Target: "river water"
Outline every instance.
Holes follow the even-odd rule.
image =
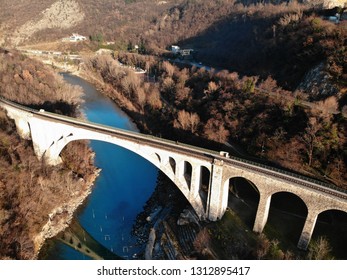
[[[84,206],[77,215],[77,219],[84,229],[97,241],[116,254],[130,260],[137,251],[134,238],[131,234],[131,230],[137,216],[143,209],[146,202],[154,191],[158,171],[156,167],[138,155],[126,149],[108,143],[97,141],[91,141],[91,147],[95,153],[95,165],[102,170],[96,181],[92,192]],[[84,91],[84,102],[81,108],[87,119],[93,122],[133,131],[137,131],[136,127],[126,114],[119,109],[113,102],[96,90],[94,86],[79,77],[64,73],[63,77],[68,83],[81,86]],[[49,253],[48,259],[88,259],[84,255],[57,241],[54,247]]]

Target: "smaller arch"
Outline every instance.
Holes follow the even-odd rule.
[[[189,191],[191,188],[192,169],[192,165],[188,161],[184,161],[184,169],[183,174],[188,186]]]
[[[305,201],[297,194],[293,192],[285,191],[277,191],[279,192],[274,192],[272,195],[271,206],[272,206],[278,209],[282,209],[285,208],[286,210],[298,215],[304,212],[308,213],[308,207]],[[298,204],[294,205],[291,200],[295,200],[298,201]],[[279,198],[277,202],[275,198]]]
[[[253,227],[256,219],[260,197],[260,193],[256,185],[251,181],[243,177],[230,177],[225,183],[228,185],[229,189],[228,205],[233,211],[237,213],[242,220],[249,228]]]
[[[155,154],[161,164],[161,158],[159,154],[155,153]]]
[[[171,157],[169,157],[169,163],[171,167],[174,174],[176,174],[176,161]]]
[[[210,182],[210,171],[207,167],[203,166],[201,166],[200,169],[200,188],[204,188],[207,192]]]
[[[211,177],[210,171],[207,167],[203,166],[200,166],[200,177],[199,194],[200,198],[203,203],[204,210],[206,213],[207,209],[207,200]]]
[[[256,185],[251,181],[243,177],[233,177],[228,180],[229,182],[229,191],[230,191],[237,197],[241,197],[245,198],[246,197],[252,199],[259,199],[259,193],[260,193]]]

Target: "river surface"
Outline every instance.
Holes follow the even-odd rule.
[[[129,260],[139,250],[134,246],[135,240],[131,233],[136,217],[143,209],[146,202],[154,191],[158,172],[157,168],[137,154],[118,146],[100,141],[91,141],[91,147],[96,154],[95,165],[102,170],[94,185],[93,191],[82,208],[77,215],[77,219],[84,229],[97,241],[116,254]],[[122,111],[109,99],[96,90],[94,86],[79,77],[63,73],[63,77],[68,83],[81,86],[84,91],[84,102],[81,108],[87,119],[93,122],[133,131],[137,131],[136,127],[126,114]],[[47,258],[52,259],[88,259],[84,255],[57,241],[55,246]]]

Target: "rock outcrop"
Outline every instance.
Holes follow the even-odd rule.
[[[13,45],[17,45],[21,43],[29,38],[35,33],[42,30],[52,28],[67,29],[75,26],[83,20],[85,16],[77,2],[73,0],[59,0],[53,4],[47,9],[42,12],[42,17],[38,20],[32,20],[27,22],[19,28],[13,32],[10,40]]]
[[[339,91],[338,90],[331,81],[331,77],[329,73],[325,69],[325,63],[321,63],[315,67],[308,72],[303,79],[298,88],[300,90],[307,93],[308,100],[314,101],[323,100],[330,96],[337,95]]]

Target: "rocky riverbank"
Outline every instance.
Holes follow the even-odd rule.
[[[35,245],[35,259],[37,259],[41,252],[41,250],[47,240],[56,236],[67,228],[68,228],[74,217],[76,211],[85,201],[92,191],[94,183],[100,172],[100,169],[95,168],[94,174],[87,177],[86,180],[80,179],[78,183],[81,184],[81,189],[75,192],[71,199],[63,204],[58,206],[48,215],[48,219],[46,224],[42,228],[41,232],[37,235],[34,241]]]
[[[205,225],[204,223],[199,221],[198,218],[184,196],[164,174],[159,173],[156,188],[154,192],[144,208],[143,212],[138,215],[133,230],[133,234],[137,237],[138,245],[141,249],[141,253],[137,257],[140,259],[184,259],[201,258],[202,256],[199,251],[195,249],[195,243],[198,235]]]

